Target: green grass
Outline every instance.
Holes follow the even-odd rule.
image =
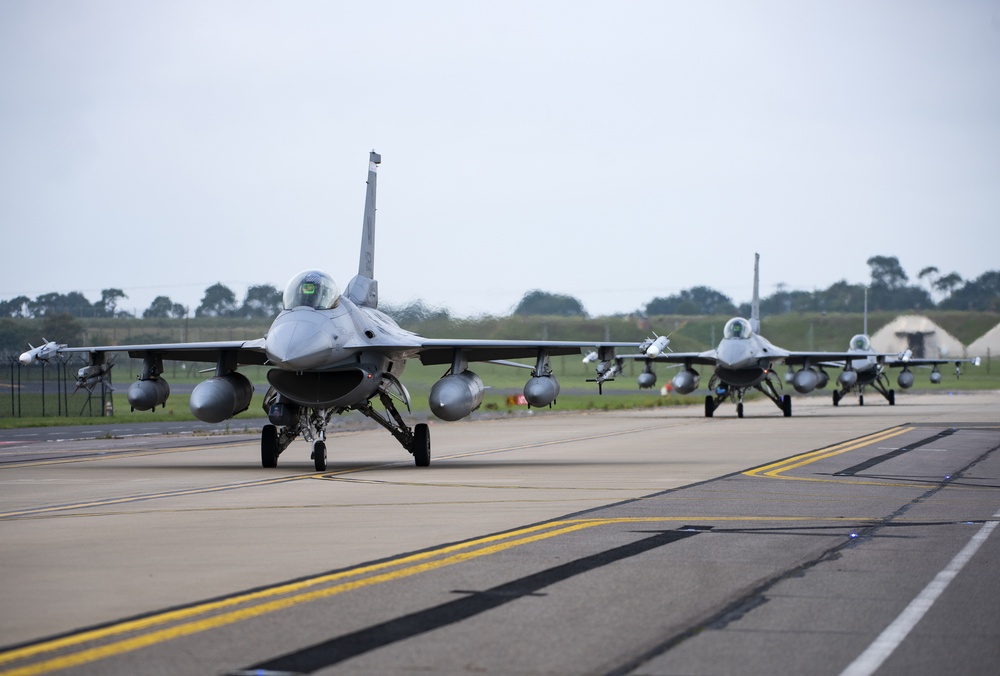
[[[554,409],[561,411],[642,409],[702,403],[706,392],[702,390],[687,396],[672,394],[666,397],[660,395],[659,389],[674,373],[673,369],[659,368],[657,389],[639,392],[635,381],[641,368],[638,364],[626,364],[624,375],[605,385],[605,395],[599,395],[595,384],[585,380],[592,375],[592,365],[584,365],[576,356],[553,358],[553,366],[563,388]],[[120,388],[113,396],[115,415],[108,417],[69,416],[65,417],[0,417],[0,429],[27,427],[196,420],[189,410],[189,394],[172,394],[165,407],[158,407],[155,411],[129,412],[124,391]],[[942,383],[933,386],[929,381],[930,368],[913,368],[916,378],[913,389],[901,391],[895,381],[900,369],[890,369],[890,386],[904,394],[980,390],[1000,390],[1000,367],[994,365],[989,369],[984,365],[979,367],[965,366],[957,379],[951,366],[942,367]],[[513,413],[526,407],[508,405],[508,397],[520,394],[530,373],[526,370],[487,364],[474,364],[470,367],[482,377],[487,387],[480,411]],[[410,393],[413,404],[413,418],[424,419],[431,417],[427,401],[431,386],[447,370],[442,366],[425,367],[416,362],[407,366],[403,381]],[[255,429],[264,423],[265,415],[261,405],[262,395],[254,396],[248,410],[219,426]],[[84,402],[84,396],[69,397],[70,412],[77,413]],[[833,389],[833,382],[825,388],[806,396],[830,397]],[[783,392],[799,397],[790,384],[785,384]],[[708,369],[703,369],[702,387],[707,385]],[[255,378],[247,372],[252,381],[260,383],[264,378]],[[830,369],[831,380],[835,382],[836,372]],[[100,403],[95,397],[95,412]],[[49,410],[55,410],[49,402]]]

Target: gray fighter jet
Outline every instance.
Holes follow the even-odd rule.
[[[481,405],[484,393],[483,380],[468,368],[469,363],[489,361],[532,370],[523,391],[529,406],[540,407],[553,405],[561,388],[550,366],[550,356],[576,354],[596,347],[605,362],[613,357],[615,347],[637,348],[635,343],[545,341],[428,339],[402,329],[378,307],[378,285],[374,276],[376,173],[382,158],[374,152],[370,153],[359,268],[342,293],[332,277],[319,270],[304,271],[291,280],[284,291],[282,310],[263,337],[256,340],[66,348],[58,345],[58,353],[82,352],[91,354],[90,374],[107,374],[105,353],[124,352],[144,361],[138,380],[129,387],[127,398],[133,410],[149,410],[164,405],[171,390],[163,376],[165,359],[215,363],[215,376],[196,385],[189,399],[192,412],[199,420],[217,424],[248,409],[253,392],[252,383],[236,369],[243,365],[266,365],[269,385],[263,404],[269,419],[261,434],[261,460],[263,467],[275,467],[279,456],[298,435],[312,443],[312,458],[317,472],[326,469],[326,428],[333,415],[355,410],[382,425],[411,453],[417,466],[428,466],[432,455],[428,424],[407,425],[394,402],[410,407],[410,397],[400,378],[407,360],[418,357],[423,364],[450,367],[430,390],[430,410],[446,422],[464,418]],[[36,349],[21,356],[27,363],[42,356]],[[534,359],[534,366],[505,360]],[[377,398],[384,410],[377,410],[372,403]]]
[[[780,363],[799,367],[792,377],[793,388],[801,394],[826,386],[829,377],[822,368],[823,363],[849,359],[852,355],[847,352],[811,352],[791,351],[775,346],[760,334],[759,301],[759,254],[755,254],[753,294],[750,319],[736,317],[728,320],[723,329],[723,337],[716,349],[704,352],[678,353],[666,351],[668,342],[663,336],[643,343],[644,353],[619,356],[618,360],[629,359],[645,361],[645,367],[639,378],[640,389],[655,386],[656,376],[652,369],[652,363],[675,363],[683,366],[671,381],[673,390],[681,394],[688,394],[696,390],[700,382],[700,374],[692,366],[699,365],[715,367],[709,382],[710,394],[705,397],[705,416],[710,418],[725,399],[735,402],[738,417],[743,417],[744,409],[743,402],[745,394],[752,389],[759,391],[778,406],[786,418],[792,415],[792,401],[790,396],[777,393],[781,382],[773,368]]]
[[[975,366],[979,366],[980,358],[937,359],[923,358],[913,358],[910,349],[898,354],[877,353],[872,347],[867,324],[867,288],[865,298],[863,332],[851,338],[849,351],[853,356],[849,361],[826,365],[844,368],[836,379],[839,389],[835,389],[832,396],[833,406],[838,406],[843,398],[854,392],[857,396],[859,405],[864,405],[864,392],[867,387],[871,387],[885,398],[889,405],[895,405],[895,390],[890,388],[889,378],[885,372],[886,368],[902,368],[897,377],[897,383],[900,388],[907,389],[913,386],[915,378],[910,368],[916,366],[931,366],[930,380],[931,384],[939,384],[943,377],[937,366],[954,362],[956,378],[961,376],[961,363],[970,363]]]

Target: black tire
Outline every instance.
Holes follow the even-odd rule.
[[[415,465],[418,467],[426,467],[430,465],[431,457],[431,447],[429,430],[429,426],[424,423],[420,423],[414,426],[413,437],[410,450],[414,458]]]
[[[316,441],[313,445],[313,457],[315,470],[319,472],[325,471],[327,466],[326,461],[326,444],[322,441]]]
[[[888,392],[888,397],[887,397],[889,405],[891,406],[895,405],[895,394],[894,390],[890,389]]]
[[[736,407],[736,410],[738,418],[743,418],[744,416],[744,410],[743,403],[739,402]]]
[[[278,449],[277,430],[275,425],[268,424],[263,427],[261,435],[261,459],[262,467],[267,468],[275,468],[277,465],[277,461],[279,453]]]
[[[790,395],[784,395],[782,399],[782,409],[784,417],[791,417],[792,413],[792,399]]]
[[[864,406],[864,395],[862,394],[863,395],[859,395],[859,406]]]
[[[705,417],[709,418],[713,417],[715,408],[713,396],[707,395],[705,401]]]
[[[834,391],[832,396],[833,402],[833,406],[837,407],[841,398],[840,394],[838,391]]]

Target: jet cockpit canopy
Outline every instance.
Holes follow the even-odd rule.
[[[870,339],[866,335],[858,334],[851,339],[850,345],[852,350],[867,351],[871,349]]]
[[[283,295],[283,308],[288,310],[298,307],[306,306],[316,309],[330,309],[337,306],[341,296],[339,288],[333,279],[324,272],[313,270],[307,270],[296,275],[287,285]]]
[[[737,317],[729,320],[724,327],[723,336],[724,339],[748,339],[752,334],[752,330],[749,321],[745,319]]]

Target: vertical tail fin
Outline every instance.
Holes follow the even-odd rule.
[[[759,292],[759,253],[755,253],[754,275],[753,288],[753,294],[751,304],[751,313],[750,322],[751,330],[755,333],[759,333],[760,327]]]
[[[372,150],[369,159],[369,164],[358,274],[349,283],[346,289],[346,295],[357,305],[376,308],[378,304],[378,289],[377,282],[374,278],[375,228],[377,167],[381,162],[381,156]]]
[[[867,300],[868,292],[868,288],[866,285],[864,295],[863,335],[868,336],[868,305]]]

